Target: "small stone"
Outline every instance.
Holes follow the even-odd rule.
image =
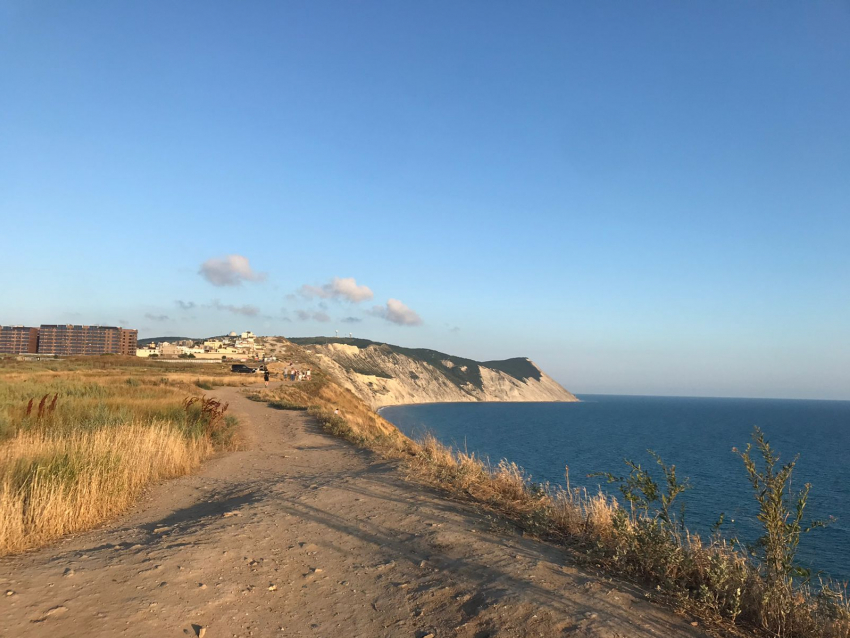
[[[206,631],[206,627],[200,627],[198,630],[198,638],[204,638],[205,635],[207,630]]]
[[[207,587],[207,585],[203,583],[199,583],[198,586],[201,589],[206,589]]]
[[[16,593],[12,590],[7,590],[5,593],[6,596],[12,596]]]
[[[271,584],[268,588],[269,591],[277,591],[277,587],[275,584]]]
[[[698,626],[698,621],[692,621],[690,624],[695,627]]]
[[[311,568],[311,572],[316,573],[322,573],[324,569],[320,568]]]
[[[65,577],[70,577],[75,575],[75,570],[74,570],[70,568],[66,568],[63,573],[64,578]]]
[[[67,612],[68,608],[64,606],[57,606],[50,609],[46,612],[46,616],[50,616]]]

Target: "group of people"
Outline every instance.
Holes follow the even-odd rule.
[[[300,381],[309,381],[311,378],[311,370],[302,371],[295,368],[292,361],[284,372],[284,379],[288,379],[293,382]]]
[[[290,362],[288,367],[282,372],[283,380],[288,380],[293,382],[300,381],[307,381],[311,380],[311,369],[309,369],[302,371],[295,368],[293,362]],[[262,367],[265,387],[268,387],[270,378],[270,372],[266,366]]]

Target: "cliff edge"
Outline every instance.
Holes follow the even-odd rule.
[[[314,354],[319,360],[323,369],[332,376],[336,382],[350,390],[374,409],[391,405],[444,402],[546,402],[551,401],[574,402],[579,400],[546,374],[528,358],[516,358],[499,361],[478,362],[426,349],[412,349],[362,339],[315,337],[288,339],[293,343]]]

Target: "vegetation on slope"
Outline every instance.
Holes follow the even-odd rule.
[[[232,447],[236,422],[217,401],[199,397],[199,386],[242,383],[244,379],[227,377],[226,369],[218,365],[205,366],[203,378],[194,367],[111,356],[27,362],[0,358],[0,555],[39,546],[66,534],[87,529],[126,509],[150,482],[189,473],[217,449]]]
[[[504,372],[509,375],[519,380],[524,381],[530,378],[535,380],[540,381],[542,377],[541,371],[527,358],[512,358],[507,360],[495,361],[489,361],[481,363],[486,367]]]

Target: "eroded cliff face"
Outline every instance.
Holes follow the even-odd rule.
[[[459,359],[431,351],[416,351],[428,353],[427,360],[415,355],[406,354],[384,344],[374,344],[364,347],[342,343],[301,344],[319,358],[322,366],[336,381],[356,394],[374,409],[390,405],[445,402],[501,401],[510,402],[578,401],[575,397],[527,359],[482,363]]]

